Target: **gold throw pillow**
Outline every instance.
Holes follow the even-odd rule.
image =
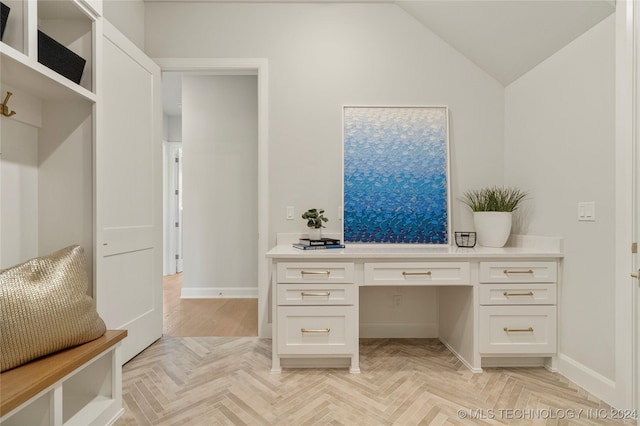
[[[96,339],[105,333],[106,327],[104,322],[97,313],[94,301],[88,294],[88,282],[83,249],[76,245],[68,247],[46,256],[34,258],[16,266],[0,271],[0,371],[8,370],[42,356]]]

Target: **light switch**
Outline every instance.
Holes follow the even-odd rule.
[[[295,211],[294,206],[287,206],[286,209],[286,220],[293,220],[294,218]]]
[[[595,221],[595,202],[578,202],[578,221]]]

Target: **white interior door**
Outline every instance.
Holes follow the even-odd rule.
[[[183,215],[182,196],[183,192],[182,185],[182,169],[183,165],[182,156],[182,148],[177,148],[175,155],[175,183],[176,189],[174,192],[175,196],[174,203],[174,213],[176,217],[175,249],[176,269],[176,273],[183,272],[183,231],[182,233],[183,225]]]
[[[161,76],[159,67],[109,23],[105,21],[102,48],[103,64],[99,78],[100,99],[97,129],[96,166],[96,299],[98,310],[110,329],[127,329],[129,334],[123,345],[123,362],[127,361],[162,336],[162,143]]]
[[[182,272],[182,231],[183,227],[182,220],[182,142],[165,142],[165,175],[166,189],[165,193],[166,205],[165,247],[166,253],[165,275],[171,275]]]

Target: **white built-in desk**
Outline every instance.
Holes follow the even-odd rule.
[[[543,365],[554,371],[557,342],[557,297],[561,274],[562,241],[556,238],[513,236],[507,248],[460,248],[453,246],[363,245],[347,245],[345,249],[309,250],[304,251],[293,248],[289,242],[282,242],[266,254],[271,262],[273,358],[272,372],[277,373],[282,370],[282,361],[297,367],[328,367],[348,364],[351,372],[359,373],[359,287],[364,286],[437,286],[438,338],[473,372],[482,372],[482,366]]]

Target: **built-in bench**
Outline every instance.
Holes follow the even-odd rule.
[[[108,330],[102,337],[84,344],[58,352],[4,372],[0,374],[0,422],[3,426],[20,425],[38,426],[43,425],[55,426],[64,425],[110,425],[123,413],[122,400],[122,376],[120,348],[121,342],[127,335],[127,330]]]

